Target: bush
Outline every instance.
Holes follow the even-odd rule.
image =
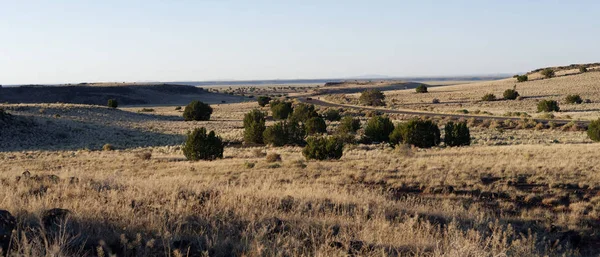
[[[326,133],[327,131],[327,127],[324,119],[320,117],[313,117],[311,118],[305,122],[305,126],[306,134],[310,135],[320,133]]]
[[[415,89],[416,92],[419,93],[425,93],[429,92],[427,90],[427,86],[426,86],[422,84],[418,86]]]
[[[594,141],[596,142],[600,141],[600,119],[599,119],[591,122],[588,127],[587,133],[589,138]]]
[[[307,139],[307,144],[304,148],[302,152],[306,159],[326,160],[331,159],[339,159],[343,156],[343,151],[344,143],[336,137],[311,137]]]
[[[104,146],[103,144],[103,151],[111,151],[115,150],[115,147],[113,145],[109,144],[105,144]]]
[[[267,96],[259,96],[257,99],[257,101],[259,105],[259,106],[263,107],[267,105],[271,100],[271,98]]]
[[[109,99],[107,103],[107,106],[111,108],[117,108],[118,106],[118,101],[115,99]]]
[[[489,94],[485,94],[482,98],[482,101],[494,101],[496,100],[496,96],[494,94],[490,93],[487,93]]]
[[[177,106],[176,108],[175,106],[175,110],[177,110],[177,111],[182,109],[182,107],[181,106]]]
[[[337,109],[328,109],[323,115],[323,116],[326,120],[333,121],[339,121],[341,118],[340,111]]]
[[[268,163],[277,162],[281,161],[282,159],[280,154],[275,153],[271,153],[267,155],[266,156],[266,160]]]
[[[341,120],[337,130],[339,134],[340,133],[356,133],[357,130],[360,129],[360,120],[354,118],[350,116],[346,116],[341,119]]]
[[[422,148],[427,148],[438,145],[440,142],[440,131],[436,123],[435,123],[430,120],[425,120],[413,119],[403,124],[399,124],[399,132],[403,142],[407,144],[413,145]]]
[[[215,135],[214,131],[211,131],[207,134],[206,128],[202,127],[201,128],[197,128],[192,131],[188,133],[187,139],[183,148],[183,152],[185,156],[188,160],[194,161],[201,160],[214,160],[218,158],[222,158],[223,156],[224,145],[220,137]]]
[[[448,122],[445,126],[444,131],[445,129],[445,134],[444,141],[447,146],[463,146],[470,145],[471,141],[469,129],[466,122],[452,123],[454,122]]]
[[[542,70],[541,73],[545,78],[551,78],[555,76],[555,71],[553,69],[549,68]]]
[[[519,97],[519,93],[514,88],[512,89],[508,89],[504,91],[503,95],[504,99],[510,100],[514,100],[518,98]]]
[[[570,104],[579,104],[583,103],[583,101],[580,95],[567,95],[565,99],[566,102]]]
[[[185,107],[183,114],[185,121],[204,121],[209,120],[213,110],[209,105],[199,101],[195,100],[191,102]]]
[[[156,111],[152,108],[143,108],[138,111],[139,112],[152,112]]]
[[[310,104],[301,103],[296,106],[295,106],[290,118],[293,121],[305,123],[311,118],[319,116],[315,109],[314,105]]]
[[[263,134],[263,139],[265,143],[274,145],[275,146],[282,146],[287,144],[292,145],[299,145],[304,143],[304,139],[305,133],[304,126],[292,121],[283,121],[274,124],[273,126],[267,127]]]
[[[365,129],[365,135],[368,140],[375,142],[385,142],[389,141],[389,137],[390,133],[394,130],[394,126],[388,117],[376,116],[370,118],[367,123]]]
[[[361,104],[371,106],[384,106],[385,104],[384,99],[385,101],[385,96],[380,90],[374,89],[370,89],[362,92],[360,97],[359,100]]]
[[[244,142],[246,143],[263,144],[263,134],[266,128],[265,123],[265,118],[266,114],[256,109],[255,109],[244,115],[244,121],[243,119],[244,129]]]
[[[557,101],[551,100],[543,100],[539,102],[537,106],[537,111],[540,112],[551,112],[553,111],[558,112],[560,109],[558,105]]]
[[[142,160],[150,160],[152,156],[152,153],[148,151],[143,151],[145,152],[139,152],[135,154],[136,157]]]
[[[585,67],[580,67],[579,70],[582,74],[583,73],[588,72],[588,69]]]
[[[528,76],[526,75],[519,75],[516,77],[518,82],[524,82],[528,81]]]
[[[389,142],[391,146],[397,145],[403,143],[404,140],[403,139],[402,133],[403,127],[402,129],[403,124],[401,123],[395,126],[393,131],[390,133],[389,138]]]
[[[440,102],[441,101],[437,98],[434,98],[432,101],[433,104],[439,104]]]
[[[270,110],[271,108],[272,115],[274,119],[279,120],[287,119],[290,114],[291,114],[293,110],[292,105],[290,102],[273,101],[272,100]]]

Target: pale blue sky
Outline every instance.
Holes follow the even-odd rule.
[[[349,1],[306,0],[302,1],[217,1],[156,1],[152,0],[134,1],[75,1],[32,1],[0,0],[0,84],[51,83],[69,83],[103,81],[173,81],[196,80],[332,78],[377,74],[392,76],[419,76],[511,73],[546,66],[600,61],[600,1]]]

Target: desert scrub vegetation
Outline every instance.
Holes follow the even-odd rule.
[[[182,149],[184,154],[187,159],[192,161],[205,160],[214,160],[218,158],[223,158],[224,144],[221,139],[221,138],[216,135],[214,131],[207,132],[205,128],[201,127],[194,130],[188,133],[187,139]]]
[[[428,91],[428,89],[426,85],[422,84],[418,85],[415,89],[416,93],[427,93]]]
[[[546,69],[545,69],[540,72],[542,76],[544,76],[546,78],[551,78],[555,76],[555,71],[553,69],[549,68],[548,68]]]
[[[388,142],[390,133],[394,130],[394,126],[389,117],[385,116],[381,116],[377,115],[370,118],[367,122],[365,126],[364,132],[365,140],[368,142]]]
[[[324,118],[329,121],[340,121],[341,117],[340,110],[338,109],[328,109],[322,114],[323,118]]]
[[[327,133],[327,127],[326,123],[324,119],[320,117],[313,117],[309,119],[308,119],[304,124],[306,132],[307,135],[311,135],[323,133]]]
[[[583,101],[580,95],[579,95],[573,94],[575,95],[567,95],[565,98],[565,102],[569,104],[579,104],[583,103]]]
[[[512,88],[514,89],[509,89],[505,90],[503,94],[503,98],[507,100],[514,100],[518,98],[520,96],[517,90],[516,91],[516,86]]]
[[[444,134],[444,143],[448,146],[466,146],[471,144],[471,140],[470,131],[468,127],[466,122],[462,122],[456,123],[452,122],[448,122],[444,128],[445,133]]]
[[[263,134],[266,128],[265,121],[266,114],[259,110],[255,109],[246,114],[245,114],[243,122],[244,128],[244,142],[248,144],[263,144]]]
[[[319,117],[319,114],[315,111],[315,106],[311,104],[301,103],[294,107],[293,111],[290,116],[289,119],[296,122],[300,122],[305,123],[310,119],[314,117]]]
[[[538,103],[537,107],[537,111],[540,112],[559,112],[560,110],[559,106],[557,101],[553,100],[542,100]]]
[[[118,103],[116,99],[109,99],[107,102],[107,106],[110,108],[116,108],[118,107]]]
[[[361,126],[360,119],[356,118],[354,118],[351,116],[344,116],[340,121],[340,122],[337,128],[337,132],[343,134],[348,133],[353,134],[357,132],[360,128]]]
[[[413,145],[420,148],[428,148],[436,146],[440,143],[440,131],[436,123],[430,120],[422,120],[417,118],[413,118],[407,122],[398,124],[389,135],[390,135],[390,141],[393,141],[393,143],[398,143],[402,142],[406,144]]]
[[[296,145],[300,145],[304,144],[305,132],[304,125],[294,121],[280,121],[266,128],[263,134],[264,143],[273,145],[273,146]]]
[[[257,101],[259,105],[259,106],[264,107],[271,101],[271,98],[267,96],[259,96],[258,98],[257,96]]]
[[[588,125],[587,134],[590,139],[596,142],[599,142],[600,140],[600,119],[598,119],[593,121]]]
[[[528,81],[528,76],[526,75],[517,75],[516,78],[517,78],[517,82],[524,82]]]
[[[288,118],[288,117],[293,111],[292,103],[290,102],[276,100],[272,100],[270,104],[270,108],[272,113],[272,117],[276,120],[283,120]]]
[[[338,138],[333,136],[327,137],[320,136],[322,137],[307,137],[307,143],[302,152],[303,156],[308,160],[312,159],[319,160],[323,160],[338,159],[342,158],[344,145],[343,141]]]
[[[196,100],[195,100],[191,102],[185,107],[183,114],[185,121],[205,121],[210,120],[211,115],[213,112],[213,110],[210,105],[204,103]]]
[[[482,100],[483,101],[494,101],[496,100],[496,96],[494,94],[490,93],[486,94],[482,97],[481,101]]]
[[[370,89],[362,92],[359,98],[359,102],[364,105],[371,106],[385,106],[385,96],[380,90],[374,89]]]
[[[588,72],[588,69],[585,67],[580,67],[579,69],[580,73],[583,73]]]

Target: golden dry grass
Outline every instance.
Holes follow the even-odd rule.
[[[1,105],[10,113],[37,126],[29,148],[2,137],[3,148],[0,156],[0,209],[8,210],[16,217],[18,226],[12,235],[11,256],[108,256],[113,253],[122,256],[393,256],[593,256],[598,254],[600,207],[600,162],[595,156],[596,144],[592,144],[583,131],[571,129],[536,129],[526,124],[471,124],[473,143],[471,147],[418,149],[403,145],[393,148],[387,145],[347,145],[340,161],[306,161],[299,147],[226,147],[223,160],[191,162],[185,160],[180,148],[185,132],[202,125],[233,142],[242,141],[242,116],[259,105],[250,103],[212,105],[214,112],[210,121],[184,122],[175,106],[156,106],[151,113],[138,113],[140,106],[113,110],[102,107],[57,104],[41,105]],[[44,225],[44,210],[62,208],[71,211],[69,219],[58,227]],[[49,140],[44,136],[67,132],[65,138]],[[106,142],[116,147],[114,151],[99,151]],[[267,155],[281,155],[281,161],[269,162]],[[328,122],[330,132],[338,124]]]
[[[525,112],[534,117],[538,116],[537,111],[537,104],[540,100],[547,99],[558,100],[562,112],[555,114],[556,118],[571,119],[596,119],[600,114],[600,72],[590,72],[579,74],[578,70],[557,71],[557,76],[568,74],[574,74],[567,76],[557,77],[549,79],[536,79],[536,74],[530,75],[530,82],[517,83],[515,78],[494,81],[489,81],[447,86],[432,87],[428,89],[429,93],[419,94],[412,89],[389,91],[385,91],[386,99],[389,108],[396,109],[405,109],[422,110],[436,112],[452,113],[461,110],[488,112],[500,116],[510,112]],[[508,89],[512,89],[514,85],[523,99],[518,101],[502,100],[486,102],[480,100],[486,94],[491,93],[502,99],[503,92]],[[584,99],[590,99],[592,103],[578,104],[567,104],[564,100],[568,94],[578,94]],[[347,100],[342,102],[357,103],[359,94],[346,95]],[[341,96],[329,96],[327,99],[337,102],[341,102]],[[434,104],[432,99],[438,99],[439,103]]]

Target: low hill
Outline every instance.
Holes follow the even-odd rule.
[[[235,102],[243,101],[243,97],[211,93],[201,88],[192,86],[169,84],[88,84],[84,83],[76,85],[52,86],[32,85],[17,87],[8,87],[0,88],[0,102],[5,103],[67,103],[101,105],[105,105],[109,99],[117,99],[120,105],[150,105],[185,104],[192,100],[200,100],[208,103]]]

